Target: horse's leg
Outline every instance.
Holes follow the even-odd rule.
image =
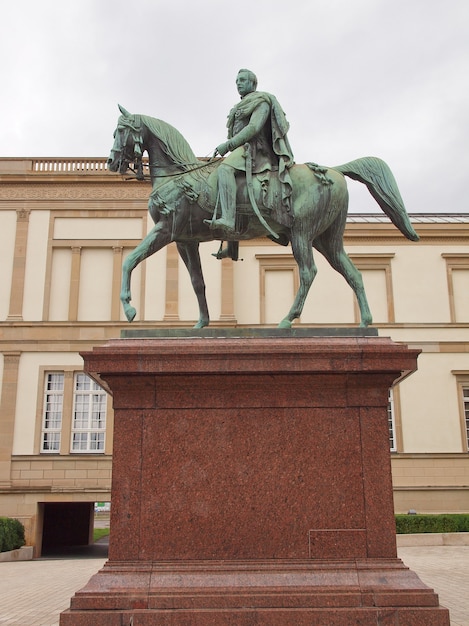
[[[205,284],[202,269],[199,251],[199,243],[194,240],[189,242],[177,242],[177,248],[180,256],[187,267],[191,280],[192,285],[198,301],[199,309],[199,319],[194,328],[202,328],[209,325],[209,315],[207,302],[205,292]]]
[[[355,266],[345,251],[343,245],[343,232],[331,232],[336,230],[333,226],[323,233],[315,240],[314,245],[325,257],[333,268],[342,275],[353,290],[356,296],[360,312],[360,327],[366,327],[372,323],[372,316],[369,307],[364,287],[361,273]]]
[[[130,305],[131,297],[131,275],[133,270],[144,260],[170,243],[171,239],[169,230],[165,222],[158,222],[149,233],[142,241],[126,258],[123,262],[121,292],[120,297],[127,320],[132,322],[136,314],[136,309]]]
[[[313,250],[309,236],[304,236],[305,229],[299,228],[292,232],[291,244],[294,257],[298,265],[300,282],[299,288],[292,306],[286,317],[282,320],[278,326],[280,328],[290,328],[294,319],[300,317],[304,306],[305,301],[312,283],[316,275],[317,271],[313,256]]]

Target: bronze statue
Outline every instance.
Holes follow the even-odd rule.
[[[181,134],[166,122],[144,115],[132,115],[120,106],[121,111],[108,164],[109,169],[124,174],[133,163],[138,178],[143,178],[142,155],[146,150],[152,187],[148,207],[155,226],[123,263],[121,299],[127,319],[132,322],[137,312],[131,304],[131,273],[139,263],[173,241],[177,244],[178,252],[188,269],[199,306],[199,318],[195,328],[202,328],[210,324],[198,243],[217,240],[231,243],[266,236],[283,245],[290,244],[299,269],[300,285],[291,309],[278,325],[282,328],[290,328],[294,319],[300,316],[309,290],[317,271],[313,257],[313,247],[321,252],[335,270],[341,273],[356,294],[361,318],[360,326],[368,326],[372,321],[361,275],[344,250],[343,239],[348,207],[348,194],[344,175],[364,183],[381,208],[406,238],[417,241],[418,236],[412,227],[393,175],[386,163],[376,157],[364,157],[333,168],[321,167],[313,163],[294,165],[286,137],[287,123],[281,130],[278,143],[274,138],[272,155],[260,134],[246,130],[250,125],[237,127],[235,106],[230,139],[216,149],[222,154],[232,149],[232,154],[226,160],[226,167],[235,169],[236,190],[236,219],[232,220],[233,206],[232,172],[229,173],[230,205],[226,204],[220,217],[217,196],[222,159],[199,160]],[[269,95],[267,108],[262,94],[259,105],[261,119],[272,114],[276,101]],[[252,89],[252,75],[244,70],[237,76],[240,91]],[[257,163],[266,164],[265,155],[271,158],[272,168],[257,167]],[[245,163],[246,177],[236,175]],[[249,109],[240,115],[244,121],[249,117]],[[257,98],[255,89],[245,95],[246,103],[250,94]],[[250,175],[254,161],[254,174]]]
[[[257,78],[254,73],[246,69],[242,69],[238,72],[236,83],[241,99],[230,112],[228,118],[228,140],[217,147],[215,153],[223,156],[230,152],[217,169],[218,189],[218,197],[222,214],[220,218],[207,222],[212,229],[220,228],[231,234],[235,232],[236,198],[237,185],[236,178],[240,172],[246,173],[249,191],[253,174],[260,174],[273,170],[277,171],[282,185],[282,202],[287,211],[291,210],[292,184],[288,169],[293,165],[293,155],[287,137],[289,125],[282,109],[274,96],[268,93],[256,91],[257,85]]]

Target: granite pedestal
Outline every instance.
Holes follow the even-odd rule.
[[[84,354],[85,370],[112,393],[115,411],[111,531],[108,563],[72,598],[70,609],[61,615],[60,626],[251,626],[429,626],[449,626],[448,611],[439,606],[437,595],[397,558],[391,477],[387,413],[388,389],[394,382],[415,370],[418,352],[381,337],[313,337],[309,336],[189,337],[115,340]]]

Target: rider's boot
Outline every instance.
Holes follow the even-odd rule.
[[[228,233],[235,233],[236,199],[236,185],[235,170],[230,166],[221,164],[219,168],[218,173],[218,186],[219,200],[222,214],[221,218],[211,221],[209,226],[213,229],[221,228]]]
[[[219,260],[227,258],[231,258],[234,262],[239,260],[239,241],[228,241],[226,247],[223,247],[223,240],[217,253],[212,253],[212,255]]]
[[[230,256],[229,249],[228,251],[228,246],[224,247],[220,247],[220,248],[217,253],[212,253],[212,254],[216,259],[221,260],[225,258],[229,258]]]

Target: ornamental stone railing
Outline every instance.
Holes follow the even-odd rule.
[[[108,173],[106,157],[0,157],[0,175],[43,174],[55,175],[56,174],[72,174],[101,175],[104,173]]]
[[[0,175],[43,174],[54,175],[59,174],[65,174],[72,175],[77,174],[96,175],[111,174],[109,175],[119,176],[119,174],[109,171],[107,165],[107,157],[4,157],[0,157]],[[143,162],[144,167],[148,165],[148,159],[144,157]]]
[[[69,157],[65,158],[32,158],[32,169],[34,172],[57,173],[78,173],[83,172],[87,174],[101,174],[107,170],[107,158],[72,158]]]

